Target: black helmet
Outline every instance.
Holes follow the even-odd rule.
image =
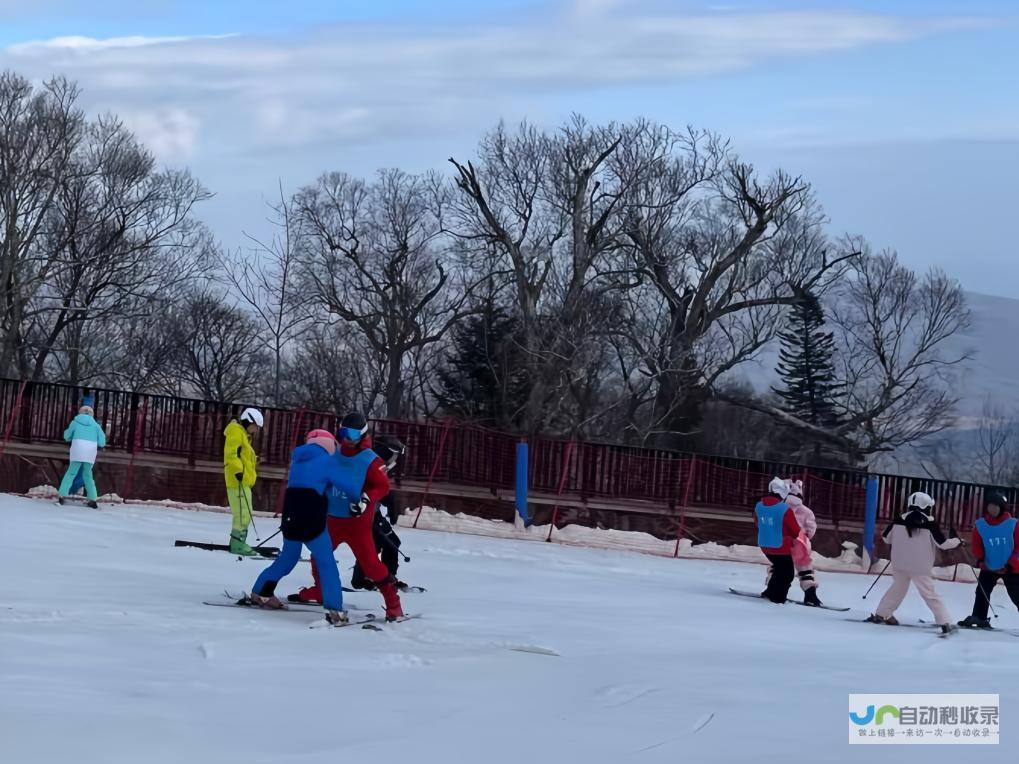
[[[985,507],[989,505],[995,505],[999,507],[1004,511],[1008,509],[1008,501],[1005,495],[999,491],[990,491],[985,496]]]
[[[374,438],[372,450],[386,463],[387,470],[394,467],[399,456],[405,452],[406,447],[399,439],[394,436],[388,435],[379,435]]]
[[[346,414],[341,421],[339,429],[336,436],[339,441],[346,440],[357,443],[367,434],[368,428],[368,424],[366,418],[359,412],[355,411]]]

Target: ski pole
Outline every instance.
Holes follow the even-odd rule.
[[[404,562],[409,562],[411,561],[410,557],[403,553],[399,547],[396,544],[390,537],[390,533],[387,532],[383,537],[386,542],[402,557]]]
[[[977,580],[977,585],[980,592],[984,597],[989,606],[994,618],[999,618],[988,593],[980,580],[980,574],[975,562],[967,549],[963,545],[962,549],[967,560],[967,564],[971,567]]]
[[[890,559],[886,564],[882,570],[875,579],[868,590],[862,597],[862,599],[866,599],[867,597],[876,585],[878,581],[884,574],[887,570],[891,563]]]
[[[257,530],[257,526],[254,521],[254,515],[249,502],[243,490],[243,485],[239,483],[238,488],[238,497],[239,501],[243,501],[247,509],[250,523],[255,533],[256,541],[261,542],[260,536]]]
[[[265,543],[266,543],[276,536],[280,534],[283,528],[280,528],[273,534],[263,541],[262,541],[256,546],[252,549],[257,550],[263,548]]]

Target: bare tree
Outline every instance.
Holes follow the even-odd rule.
[[[25,332],[26,357],[32,360],[31,379],[42,379],[52,354],[62,354],[68,380],[76,383],[82,374],[81,340],[91,322],[127,321],[149,313],[158,302],[181,295],[207,263],[212,238],[192,217],[193,205],[210,196],[188,172],[170,171],[154,172],[154,159],[117,120],[104,117],[86,129],[86,135],[59,184],[45,232],[38,239],[41,249],[51,257],[48,281],[30,303]]]
[[[397,170],[383,170],[371,185],[341,173],[328,173],[296,196],[293,203],[309,233],[303,258],[304,274],[315,294],[334,315],[358,328],[372,352],[372,361],[386,369],[385,407],[387,416],[398,417],[406,412],[408,394],[405,385],[406,366],[415,350],[437,343],[467,311],[473,285],[451,257],[443,230],[442,218],[448,193],[447,185],[438,175],[413,176]]]
[[[811,433],[820,440],[842,449],[853,460],[894,449],[945,429],[952,423],[951,415],[956,402],[950,372],[969,357],[967,352],[950,352],[945,343],[968,324],[969,314],[961,286],[940,271],[932,270],[922,277],[900,264],[893,252],[855,258],[849,277],[841,281],[831,297],[831,315],[838,345],[838,377],[846,385],[842,398],[842,424],[831,429],[812,425],[767,403],[733,400],[762,411],[795,429]]]
[[[356,327],[341,320],[333,323],[316,322],[296,342],[292,352],[287,354],[284,364],[282,397],[289,405],[300,406],[313,410],[334,412],[341,414],[351,409],[375,411],[384,397],[387,379],[385,366],[374,362],[375,355],[372,349],[366,346],[363,336]]]
[[[607,327],[595,308],[607,291],[626,288],[627,273],[612,270],[607,258],[617,245],[620,209],[627,191],[643,173],[653,172],[655,156],[634,163],[614,163],[610,160],[622,146],[653,127],[642,121],[629,126],[594,127],[576,116],[556,134],[548,135],[525,123],[512,135],[501,124],[480,142],[478,163],[450,160],[456,170],[460,195],[456,210],[456,231],[488,263],[485,269],[494,276],[507,278],[522,325],[523,343],[532,385],[523,421],[524,430],[535,431],[549,419],[549,411],[561,407],[588,370],[584,364]]]
[[[302,299],[298,290],[298,259],[301,247],[300,220],[292,205],[284,196],[281,185],[279,202],[272,206],[274,233],[267,242],[248,236],[256,249],[247,255],[239,255],[233,259],[221,258],[221,266],[231,290],[247,307],[257,319],[272,354],[273,362],[271,401],[274,405],[280,405],[286,349],[308,331],[312,318],[307,301]]]
[[[702,404],[728,372],[753,357],[774,338],[783,307],[797,303],[808,291],[825,291],[843,272],[856,253],[852,247],[830,241],[824,233],[825,218],[804,181],[779,173],[761,181],[752,167],[733,158],[725,142],[709,132],[659,130],[631,151],[631,156],[656,156],[655,172],[642,174],[627,199],[619,268],[631,268],[641,285],[629,299],[630,319],[618,327],[640,359],[643,372],[653,381],[654,393],[649,413],[639,427],[644,437],[675,445],[675,434],[695,431]]]
[[[36,88],[25,78],[8,71],[0,74],[0,341],[0,373],[26,378],[31,375],[32,361],[25,353],[26,324],[33,300],[50,277],[56,254],[55,250],[41,247],[39,241],[45,234],[60,188],[85,129],[84,115],[75,105],[79,90],[64,78],[55,78]]]
[[[981,415],[977,422],[976,435],[977,439],[976,448],[980,475],[977,479],[992,485],[1003,485],[1015,475],[1017,464],[1017,436],[1019,436],[1019,426],[1014,416],[1010,416],[988,395],[984,401]]]
[[[193,293],[181,306],[174,318],[176,373],[187,392],[197,394],[209,400],[224,401],[250,400],[260,387],[260,382],[268,364],[268,357],[258,339],[258,325],[252,317],[241,309],[226,304],[221,297],[209,291]]]

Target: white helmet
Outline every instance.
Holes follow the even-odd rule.
[[[926,493],[922,492],[916,492],[910,495],[907,504],[907,510],[917,509],[928,515],[933,514],[933,510],[935,503],[934,499]]]
[[[775,477],[770,481],[768,488],[769,493],[779,496],[783,500],[789,495],[789,485],[783,478]]]
[[[242,423],[252,423],[260,428],[264,426],[264,421],[262,413],[254,408],[246,408],[242,413],[239,420]]]
[[[798,497],[803,497],[803,484],[802,480],[795,480],[791,478],[787,480],[789,494]]]

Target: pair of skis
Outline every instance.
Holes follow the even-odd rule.
[[[204,605],[247,609],[251,611],[275,613],[323,613],[322,606],[309,603],[286,602],[282,608],[275,609],[258,607],[246,603],[244,596],[237,596],[224,591],[224,599],[216,601],[211,600],[203,601]],[[347,622],[339,624],[332,624],[325,620],[311,624],[308,628],[342,628],[350,626],[359,626],[367,630],[379,631],[383,630],[377,622],[386,623],[397,623],[421,617],[421,613],[405,615],[392,621],[383,621],[374,613],[369,612],[360,617],[352,618]],[[346,609],[356,611],[361,609],[355,607],[350,607]]]
[[[847,607],[840,607],[822,604],[820,605],[811,605],[805,602],[797,600],[788,600],[786,601],[803,606],[818,609],[832,610],[838,612],[846,612],[851,609]],[[764,599],[762,594],[757,592],[742,591],[730,587],[729,592],[736,595],[758,599]]]

